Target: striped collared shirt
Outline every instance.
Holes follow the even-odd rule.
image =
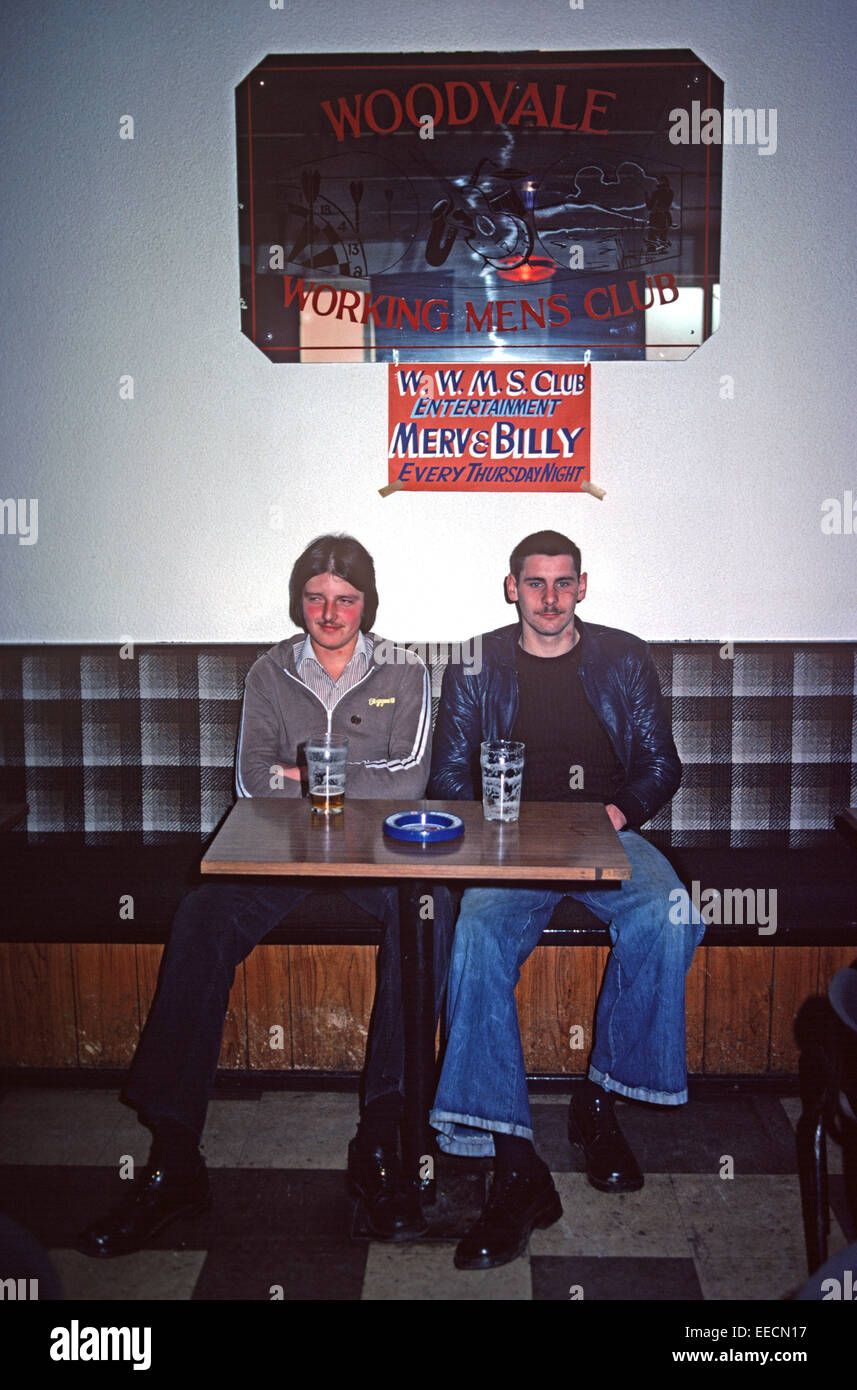
[[[339,678],[335,681],[316,658],[309,634],[296,654],[296,666],[301,681],[320,698],[329,712],[366,674],[371,666],[374,645],[362,631],[358,634],[354,652]]]

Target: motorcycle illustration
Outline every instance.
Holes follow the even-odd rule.
[[[432,225],[426,242],[425,257],[430,265],[437,267],[445,263],[460,232],[467,245],[488,264],[509,270],[524,265],[529,259],[534,247],[535,235],[532,221],[514,183],[527,177],[522,171],[497,168],[495,161],[483,157],[477,165],[468,184],[462,188],[452,186],[449,195],[440,199],[431,210]],[[494,164],[498,172],[481,175],[485,163]]]

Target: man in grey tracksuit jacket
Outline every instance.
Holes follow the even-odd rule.
[[[307,636],[300,633],[277,644],[256,661],[247,676],[238,745],[235,788],[240,796],[299,798],[302,784],[271,771],[279,764],[296,764],[300,746],[309,738],[327,733],[348,736],[347,798],[422,799],[428,778],[431,752],[431,695],[428,671],[416,653],[384,641],[371,632],[362,636],[368,671],[328,712],[321,698],[300,678],[298,662],[309,657]]]
[[[236,790],[240,796],[298,798],[302,793],[300,751],[307,738],[328,732],[349,737],[346,795],[350,804],[370,797],[408,803],[424,797],[431,756],[431,694],[427,669],[416,654],[380,640],[370,629],[378,603],[372,558],[352,537],[324,536],[312,543],[297,561],[290,580],[290,614],[306,631],[278,643],[254,663],[246,678],[236,761]],[[123,1095],[155,1135],[148,1167],[116,1211],[90,1226],[79,1239],[78,1249],[102,1257],[132,1253],[175,1218],[193,1214],[209,1203],[207,1174],[198,1148],[221,1046],[225,1015],[237,964],[313,890],[311,880],[211,881],[187,895],[176,914],[158,989]],[[405,1240],[427,1230],[416,1189],[402,1174],[398,1150],[404,1058],[398,904],[394,883],[338,879],[339,890],[385,926],[378,964],[378,988],[368,1038],[361,1123],[347,1158],[349,1182],[362,1198],[371,1232],[379,1239]],[[447,889],[434,892],[436,1003],[444,984],[452,932],[452,905]]]

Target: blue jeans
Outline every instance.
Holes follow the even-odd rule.
[[[534,949],[564,892],[500,887],[467,889],[456,927],[448,979],[446,1053],[431,1119],[444,1152],[480,1158],[494,1153],[492,1130],[533,1139],[514,989],[523,963]],[[675,925],[670,919],[670,893],[683,885],[661,853],[634,831],[621,831],[619,835],[633,874],[620,888],[581,888],[566,891],[608,925],[613,945],[598,1002],[588,1076],[606,1089],[643,1101],[676,1105],[686,1102],[685,977],[705,927],[696,911],[693,925]]]

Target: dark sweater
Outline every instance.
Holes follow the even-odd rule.
[[[571,651],[552,658],[538,657],[517,648],[519,711],[511,737],[526,744],[522,799],[541,801],[593,801],[612,804],[624,781],[624,770],[614,751],[608,735],[586,699],[579,675],[582,638]]]

